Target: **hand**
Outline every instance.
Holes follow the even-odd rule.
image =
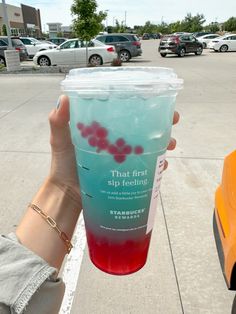
[[[52,111],[49,116],[49,119],[51,131],[51,136],[50,141],[52,153],[51,168],[49,180],[58,186],[63,190],[72,192],[73,198],[80,198],[79,181],[77,175],[74,147],[72,143],[69,125],[69,100],[67,96],[64,95],[59,98],[60,103],[58,108],[53,110]]]
[[[79,186],[76,169],[76,164],[73,144],[71,141],[69,125],[69,98],[63,95],[60,99],[60,107],[52,111],[49,116],[49,120],[51,129],[51,138],[50,140],[52,153],[51,168],[49,176],[42,185],[34,197],[32,203],[39,207],[46,214],[54,219],[62,232],[66,234],[69,240],[71,239],[82,208]],[[29,206],[22,220],[16,230],[17,236],[22,244],[42,258],[50,265],[59,270],[61,266],[68,247],[66,247],[60,236],[46,222]]]
[[[176,140],[173,138],[171,138],[169,144],[167,148],[167,150],[174,150],[176,146]],[[173,125],[177,124],[179,121],[180,117],[178,112],[176,110],[174,113],[173,121]],[[164,170],[166,170],[168,166],[168,162],[165,160]]]

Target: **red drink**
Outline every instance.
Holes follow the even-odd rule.
[[[129,240],[125,240],[124,242],[117,243],[104,237],[102,238],[95,236],[88,230],[86,231],[90,257],[94,265],[103,271],[110,274],[119,275],[125,275],[130,274],[139,270],[145,265],[147,257],[149,245],[150,244],[151,232],[147,234],[144,238],[142,238],[138,241]]]

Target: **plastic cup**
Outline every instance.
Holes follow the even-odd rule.
[[[166,151],[170,138],[177,91],[182,87],[183,81],[177,77],[172,69],[152,67],[131,67],[111,68],[72,69],[62,83],[62,89],[70,97],[70,124],[72,140],[75,147],[77,166],[82,196],[83,211],[89,252],[91,261],[101,270],[111,274],[122,275],[133,273],[143,267],[146,261],[148,252],[157,204],[157,200],[164,163]]]

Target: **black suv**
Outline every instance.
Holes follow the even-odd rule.
[[[26,48],[20,39],[17,37],[12,36],[11,38],[13,49],[19,51],[20,61],[23,61],[28,60],[28,56]],[[0,64],[2,64],[6,65],[5,61],[5,57],[4,52],[5,50],[9,49],[8,38],[7,36],[0,36]]]
[[[105,44],[110,45],[114,45],[121,61],[125,62],[129,61],[132,57],[140,56],[142,53],[141,44],[139,39],[135,34],[119,33],[112,33],[104,35],[99,35],[95,38]]]
[[[203,46],[202,43],[197,40],[193,35],[189,34],[184,34],[182,35],[169,35],[163,36],[160,42],[159,48],[158,51],[159,51],[161,56],[165,58],[167,54],[176,54],[180,57],[184,57],[185,55],[186,54],[191,53],[195,53],[195,55],[201,55],[203,50]]]

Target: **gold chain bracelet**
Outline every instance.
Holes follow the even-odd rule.
[[[68,255],[73,247],[73,246],[70,241],[66,234],[59,229],[56,222],[53,218],[49,216],[37,206],[35,204],[29,203],[29,205],[28,206],[39,214],[53,229],[57,232],[64,243],[67,249],[67,250]]]

